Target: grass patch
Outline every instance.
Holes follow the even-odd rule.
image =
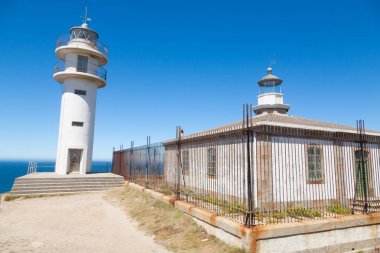
[[[4,201],[12,201],[21,197],[16,196],[13,196],[7,195],[4,197]]]
[[[299,219],[300,217],[315,218],[322,217],[322,212],[318,210],[314,210],[305,208],[297,208],[293,209],[288,209],[286,212],[288,217],[297,218]]]
[[[172,206],[155,199],[142,192],[127,187],[123,190],[117,189],[108,192],[107,198],[120,204],[131,217],[137,221],[141,229],[155,236],[155,240],[162,245],[173,252],[200,253],[217,253],[221,252],[234,253],[241,253],[246,251],[229,246],[215,237],[207,234],[205,230],[196,224],[191,217],[185,214]]]
[[[335,204],[337,205],[334,205],[327,207],[327,211],[338,214],[347,215],[351,214],[352,213],[351,209],[344,207],[339,204]]]
[[[22,200],[23,199],[31,199],[35,198],[52,197],[62,196],[73,195],[71,194],[42,194],[38,195],[22,196],[13,196],[7,195],[4,197],[4,201],[12,201],[18,199]]]

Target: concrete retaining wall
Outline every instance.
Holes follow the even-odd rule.
[[[263,226],[258,226],[251,228],[244,227],[243,225],[200,208],[183,201],[178,201],[173,198],[138,185],[133,183],[126,183],[130,187],[142,191],[148,194],[152,197],[174,206],[178,209],[192,216],[197,223],[206,229],[207,232],[233,246],[246,249],[247,252],[267,253],[276,252],[340,252],[380,252],[380,214],[361,215],[349,216],[338,218],[291,223],[287,223]]]

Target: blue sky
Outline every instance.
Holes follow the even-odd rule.
[[[286,103],[291,104],[290,114],[315,119],[329,121],[353,126],[356,119],[365,119],[368,128],[380,130],[379,104],[380,88],[380,14],[380,3],[376,1],[202,1],[91,1],[8,1],[0,0],[0,71],[1,75],[0,108],[0,159],[55,159],[58,135],[61,90],[60,85],[52,79],[54,65],[57,60],[54,51],[57,37],[68,33],[71,26],[80,25],[86,2],[92,19],[89,26],[99,33],[100,37],[109,47],[108,86],[98,91],[94,151],[94,159],[111,159],[113,146],[126,145],[133,139],[136,145],[144,144],[148,134],[154,142],[175,137],[175,127],[180,124],[187,134],[242,119],[242,103],[257,103],[257,81],[263,76],[271,60],[276,58],[273,73],[284,80],[283,87]]]

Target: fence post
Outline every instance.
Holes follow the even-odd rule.
[[[133,155],[134,141],[131,141],[131,146],[130,159],[129,174],[129,181],[131,181],[132,173],[133,159]]]
[[[112,173],[114,173],[114,166],[115,152],[115,147],[113,147],[112,159],[111,170],[112,168]]]
[[[182,128],[179,126],[177,126],[176,130],[177,148],[177,157],[176,176],[176,199],[179,200],[180,198],[180,185],[181,175],[180,170],[182,166],[181,157],[181,140]]]
[[[252,107],[247,104],[243,107],[243,127],[245,128],[247,143],[246,141],[247,156],[246,154],[247,170],[247,199],[248,209],[245,222],[245,225],[249,227],[254,225],[253,201],[252,196],[252,187],[251,166],[251,152],[250,148],[251,142],[251,130],[249,129],[250,125],[250,120],[252,116]]]
[[[156,147],[154,147],[153,150],[153,160],[154,176],[154,181],[153,186],[154,184],[154,189],[156,189],[157,181],[157,175],[156,160]]]
[[[368,194],[367,174],[368,160],[366,165],[366,163],[364,155],[364,146],[365,138],[364,121],[360,119],[358,125],[359,123],[360,141],[360,165],[362,172],[362,181],[363,187],[364,203],[363,212],[366,213],[369,211]]]
[[[122,145],[120,145],[119,158],[119,173],[117,174],[121,175],[121,169],[122,155]]]
[[[147,150],[146,163],[145,180],[145,185],[147,188],[148,184],[148,180],[150,165],[150,136],[147,136]]]

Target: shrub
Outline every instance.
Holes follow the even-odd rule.
[[[311,218],[322,217],[322,212],[318,210],[309,209],[305,208],[302,207],[302,208],[289,209],[286,211],[288,216],[294,218],[304,217]]]
[[[342,214],[346,215],[351,214],[351,209],[344,207],[343,206],[339,204],[335,204],[335,205],[330,206],[326,209],[330,212],[338,214]]]

